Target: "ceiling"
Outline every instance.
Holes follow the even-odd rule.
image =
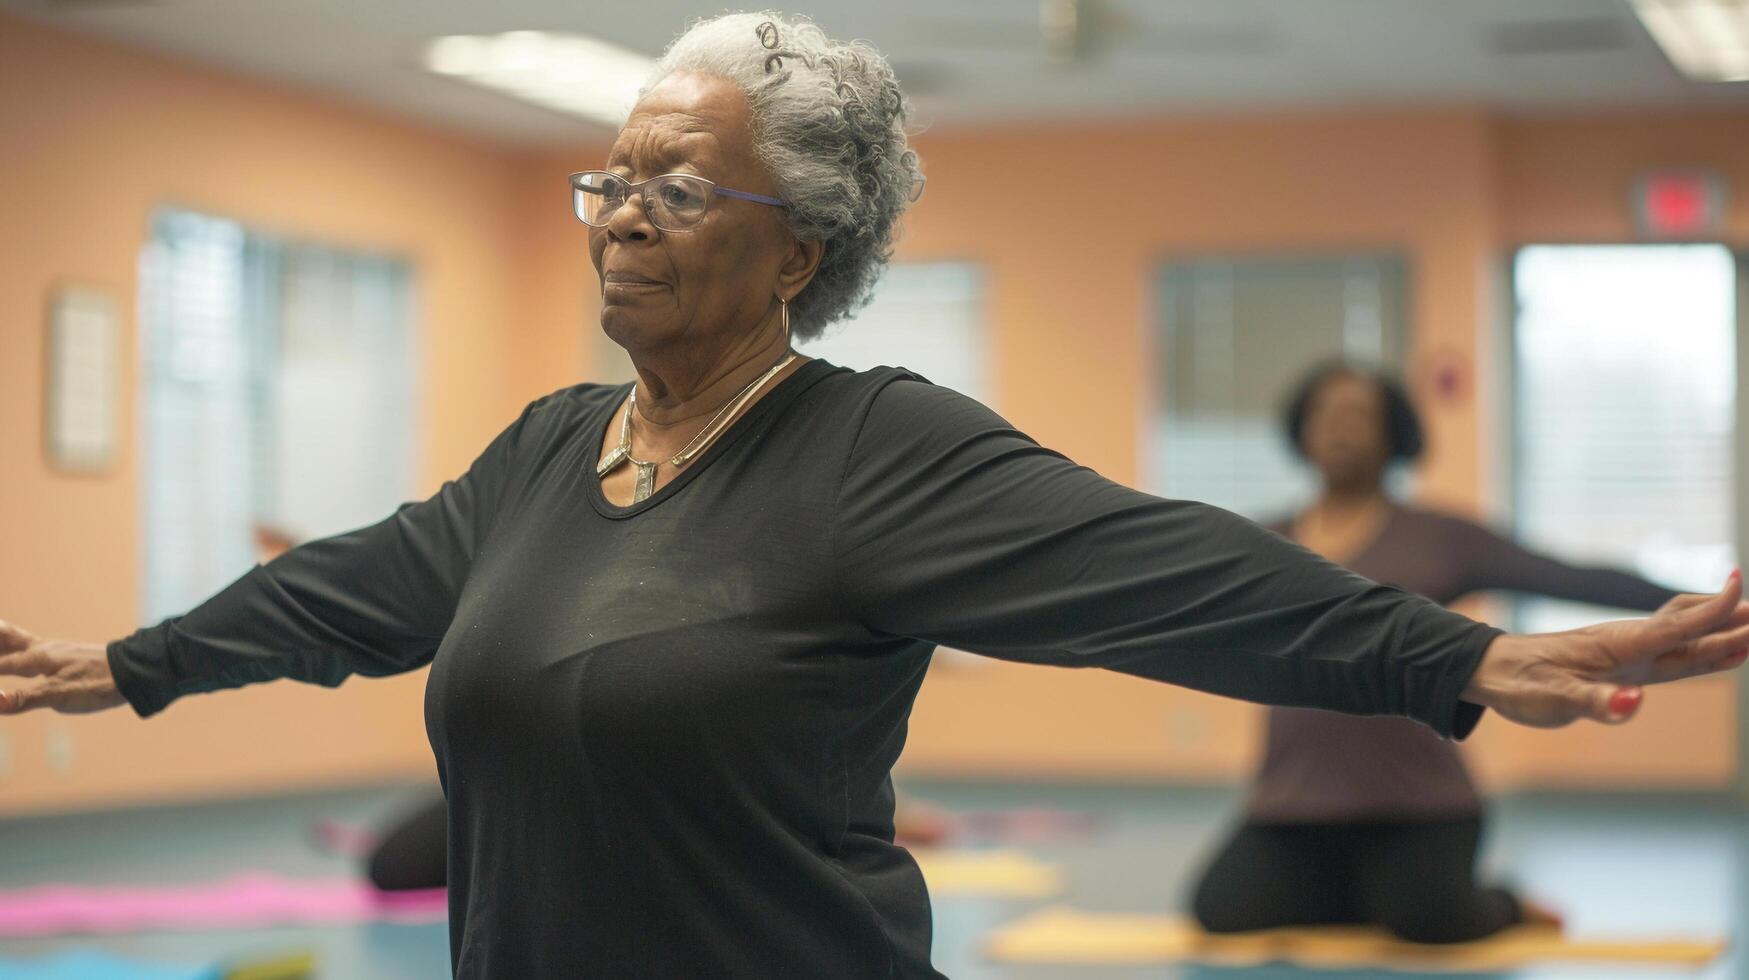
[[[1622,0],[1094,0],[1082,20],[1094,25],[1073,61],[1054,60],[1041,40],[1039,0],[816,0],[805,7],[832,35],[870,38],[892,59],[925,124],[1314,106],[1467,103],[1506,109],[1726,103],[1749,106],[1749,83],[1702,85],[1681,79]],[[593,125],[422,71],[417,60],[425,40],[437,35],[541,29],[589,33],[653,55],[691,19],[725,9],[722,0],[255,0],[0,0],[0,10],[324,92],[352,101],[523,145],[561,143],[602,134]]]

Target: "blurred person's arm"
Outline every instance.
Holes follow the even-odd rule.
[[[1617,608],[1650,611],[1658,609],[1679,593],[1618,569],[1574,565],[1528,549],[1483,526],[1468,521],[1454,520],[1455,540],[1452,548],[1463,570],[1462,592],[1508,591]]]

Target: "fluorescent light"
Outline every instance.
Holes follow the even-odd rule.
[[[1633,0],[1636,13],[1668,57],[1685,76],[1698,81],[1719,82],[1749,81],[1749,0]]]
[[[655,66],[652,58],[593,37],[535,31],[515,31],[496,35],[459,35],[436,38],[425,47],[425,67],[435,73],[454,77],[525,101],[615,127],[624,123],[640,88]]]

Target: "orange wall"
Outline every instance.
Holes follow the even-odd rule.
[[[58,476],[44,470],[40,448],[43,305],[51,284],[72,278],[112,286],[131,310],[135,261],[151,206],[169,200],[300,237],[410,255],[418,265],[423,335],[423,489],[458,471],[528,398],[587,376],[596,306],[583,233],[569,213],[563,174],[598,163],[602,146],[523,154],[326,103],[306,96],[0,18],[0,91],[32,94],[0,101],[0,392],[0,444],[25,463],[0,482],[0,540],[17,560],[0,563],[0,615],[45,634],[103,640],[136,626],[136,465],[130,412],[121,469],[102,480]],[[1483,398],[1425,402],[1434,450],[1421,480],[1427,497],[1470,512],[1486,511],[1496,480],[1487,401],[1502,244],[1539,239],[1626,238],[1625,183],[1647,163],[1713,163],[1741,190],[1731,216],[1734,237],[1749,241],[1749,139],[1749,114],[1501,121],[1475,110],[1446,108],[932,132],[919,140],[931,186],[909,223],[900,259],[967,258],[985,265],[997,395],[1004,413],[1040,439],[1122,481],[1137,480],[1150,392],[1150,273],[1170,254],[1400,248],[1411,258],[1414,357],[1459,356],[1477,367]],[[430,771],[419,714],[419,677],[350,683],[337,693],[286,685],[189,700],[146,726],[126,716],[7,719],[0,731],[12,744],[13,772],[0,779],[0,811],[260,789]],[[939,668],[923,690],[905,764],[915,772],[1225,780],[1243,772],[1256,746],[1252,708],[1112,675],[975,662]],[[1713,681],[1660,692],[1633,729],[1534,734],[1485,725],[1483,768],[1494,781],[1717,785],[1734,773],[1736,740],[1731,687]],[[1036,175],[1064,166],[1109,182],[1045,219],[1035,193]],[[48,771],[43,744],[52,736],[73,738],[77,763],[67,776]]]
[[[1749,112],[1693,111],[1650,114],[1606,114],[1572,117],[1535,117],[1501,122],[1499,164],[1501,236],[1510,244],[1538,241],[1627,241],[1636,237],[1627,202],[1633,180],[1645,171],[1660,167],[1701,165],[1715,168],[1729,185],[1725,239],[1738,247],[1749,246]]]
[[[572,215],[567,173],[599,167],[606,155],[606,144],[561,152],[531,153],[517,161],[516,245],[522,285],[516,308],[518,341],[510,352],[512,385],[531,398],[589,378],[590,354],[595,348],[598,326],[597,281],[588,254],[586,228]]]
[[[521,288],[513,220],[521,188],[510,154],[482,143],[328,105],[316,99],[0,18],[0,246],[0,440],[8,461],[0,499],[0,616],[45,635],[99,641],[134,629],[139,606],[135,376],[125,371],[123,449],[117,471],[99,479],[48,472],[42,454],[44,308],[54,283],[92,282],[115,291],[124,311],[124,364],[135,364],[132,312],[137,262],[151,208],[166,201],[239,219],[289,236],[403,254],[416,262],[423,398],[419,450],[421,491],[460,471],[525,401],[511,367],[519,326],[511,307]],[[11,772],[0,778],[0,811],[430,772],[420,715],[422,674],[386,682],[350,682],[337,692],[281,684],[221,697],[194,697],[146,725],[123,713],[76,719],[34,715],[0,722],[0,736],[10,743]],[[50,772],[44,746],[50,738],[71,738],[75,762],[68,775]]]

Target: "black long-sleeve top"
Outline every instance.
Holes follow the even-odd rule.
[[[907,716],[936,643],[1021,662],[1105,668],[1250,700],[1412,716],[1445,736],[1467,732],[1481,712],[1458,698],[1496,630],[1339,569],[1249,522],[1205,505],[1162,500],[1122,487],[1037,445],[980,404],[891,368],[858,373],[812,361],[774,388],[694,464],[645,502],[621,508],[604,499],[593,465],[624,387],[574,386],[537,401],[457,480],[376,525],[297,547],[188,613],[111,645],[109,655],[123,694],[145,716],[185,694],[285,676],[325,684],[430,665],[425,718],[450,808],[451,958],[461,977],[930,977],[930,906],[916,863],[893,842],[891,769],[903,746]]]
[[[1264,823],[1322,823],[1389,820],[1450,820],[1478,815],[1482,801],[1456,746],[1423,727],[1397,718],[1363,718],[1306,708],[1275,708],[1268,713],[1265,750],[1248,802],[1248,820]],[[1656,609],[1676,593],[1630,574],[1612,569],[1574,566],[1526,549],[1480,525],[1451,515],[1394,507],[1376,538],[1344,564],[1357,573],[1446,604],[1476,592],[1509,591],[1646,611]],[[1292,534],[1289,522],[1270,525],[1281,534]]]

